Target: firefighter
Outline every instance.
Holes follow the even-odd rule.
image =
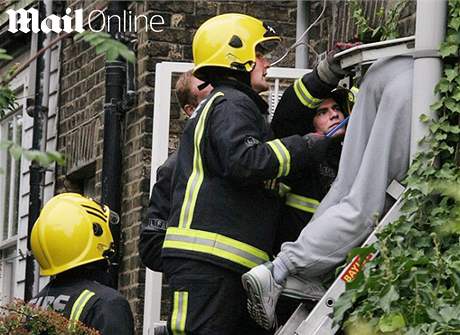
[[[296,95],[294,88],[290,86],[287,90],[276,110],[271,125],[276,137],[288,136],[296,133],[301,134],[308,133],[308,145],[313,154],[308,167],[298,173],[285,177],[280,183],[279,188],[284,198],[284,204],[282,208],[281,221],[276,234],[274,254],[279,253],[282,243],[296,240],[301,231],[310,220],[317,207],[330,188],[337,174],[344,136],[346,129],[345,125],[339,129],[329,138],[325,136],[348,117],[352,106],[354,96],[349,90],[341,88],[333,90],[320,104],[316,110],[310,110],[301,103],[300,99],[295,99]],[[305,290],[301,282],[296,278],[285,287],[278,303],[276,311],[278,324],[284,324],[289,318],[301,301],[311,309],[324,292],[324,288],[319,282],[316,290]]]
[[[167,221],[170,214],[170,209],[171,195],[173,188],[172,178],[177,158],[177,152],[173,152],[167,159],[157,170],[157,178],[152,190],[148,208],[146,221],[141,225],[139,245],[139,253],[143,264],[152,270],[162,272],[161,250],[166,230]],[[197,106],[212,90],[212,85],[207,85],[202,91],[198,88],[203,82],[192,75],[192,71],[187,71],[182,74],[176,83],[176,94],[181,108],[187,117],[190,117]]]
[[[320,202],[329,190],[337,174],[344,135],[346,130],[345,126],[337,130],[334,135],[328,138],[324,136],[341,123],[350,113],[354,97],[351,91],[343,88],[338,88],[332,91],[329,96],[322,100],[316,110],[312,111],[302,105],[299,99],[288,97],[294,93],[293,86],[290,86],[280,102],[275,112],[271,126],[276,137],[281,137],[307,133],[308,145],[312,153],[312,157],[308,167],[297,173],[284,178],[282,182],[281,189],[285,198],[280,226],[276,235],[277,240],[275,252],[279,251],[282,242],[295,240],[304,226],[308,223]],[[293,116],[296,112],[300,112],[298,116]],[[289,102],[285,103],[286,98],[289,98]]]
[[[52,276],[50,281],[30,303],[46,308],[51,308],[70,319],[69,327],[77,320],[88,326],[96,329],[103,335],[129,335],[134,334],[132,313],[128,302],[119,292],[109,287],[110,279],[108,272],[109,258],[113,251],[113,238],[108,224],[118,224],[118,215],[107,207],[76,193],[64,193],[54,197],[45,204],[32,230],[31,239],[32,253],[40,265],[41,275]]]
[[[241,274],[253,267],[268,261],[273,251],[274,238],[280,207],[279,195],[265,187],[269,180],[295,173],[306,166],[310,158],[307,141],[303,136],[295,135],[280,139],[271,139],[271,132],[266,120],[268,104],[257,94],[268,89],[267,70],[270,64],[265,55],[278,45],[280,38],[273,28],[258,19],[243,14],[225,14],[209,19],[197,31],[193,39],[194,75],[215,87],[209,97],[196,111],[187,124],[182,137],[174,176],[175,182],[171,212],[162,253],[164,272],[168,279],[172,303],[168,326],[171,333],[196,334],[271,334],[257,325],[248,315],[244,290],[241,281]],[[315,106],[335,88],[321,81],[315,69],[309,83],[301,85],[304,103]],[[310,92],[308,87],[314,82],[314,90]]]

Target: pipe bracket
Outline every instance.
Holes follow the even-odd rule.
[[[422,49],[420,50],[416,50],[412,52],[413,57],[414,59],[425,58],[441,58],[441,55],[438,49]]]

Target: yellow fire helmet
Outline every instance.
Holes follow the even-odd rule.
[[[200,79],[205,79],[201,71],[207,67],[218,67],[231,69],[246,72],[251,72],[255,66],[256,54],[256,46],[259,46],[263,51],[268,52],[274,49],[278,44],[281,39],[274,29],[263,22],[253,17],[247,15],[234,13],[230,13],[213,17],[202,24],[197,31],[194,37],[192,47],[195,66],[193,70],[193,74]]]
[[[116,212],[111,212],[109,208],[79,194],[73,193],[63,193],[54,197],[45,204],[32,230],[31,237],[31,244],[32,252],[40,265],[42,275],[51,276],[85,264],[104,259],[112,251],[113,239],[109,223],[115,224],[119,222]]]

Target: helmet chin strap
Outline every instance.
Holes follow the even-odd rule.
[[[112,242],[109,249],[104,251],[102,255],[107,261],[110,268],[111,267],[117,264],[115,261],[114,256],[116,255],[114,247],[114,243]]]
[[[204,89],[209,85],[210,85],[210,82],[208,81],[204,81],[203,83],[197,86],[198,90],[200,91]]]

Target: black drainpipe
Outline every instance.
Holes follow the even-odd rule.
[[[121,185],[122,165],[121,142],[121,123],[123,111],[122,105],[126,75],[125,72],[125,63],[119,60],[115,61],[106,62],[105,68],[106,72],[105,83],[104,126],[103,155],[102,178],[102,193],[101,202],[109,206],[114,211],[121,215]],[[112,260],[111,273],[114,287],[118,287],[118,276],[120,260],[120,225],[110,227],[114,238],[116,252]],[[119,1],[111,1],[108,6],[107,15],[116,15],[123,19],[123,12],[126,7],[126,3]],[[117,20],[113,19],[110,22],[110,33],[112,37],[117,38],[119,33]]]
[[[30,239],[32,228],[39,215],[42,203],[41,194],[41,187],[44,170],[37,162],[33,161],[30,165],[30,179],[29,208],[27,237],[27,244],[28,252],[26,258],[24,301],[29,301],[33,296],[33,290],[35,275],[35,270],[34,259],[30,252],[31,248]],[[32,150],[41,150],[41,144],[43,133],[43,112],[42,104],[43,92],[41,92],[41,78],[44,68],[44,60],[42,55],[36,59],[35,83],[33,105],[27,108],[28,113],[33,119]],[[45,5],[43,1],[39,1],[38,5],[39,15],[39,23],[45,18]],[[37,36],[37,52],[43,48],[44,34],[40,31]]]

